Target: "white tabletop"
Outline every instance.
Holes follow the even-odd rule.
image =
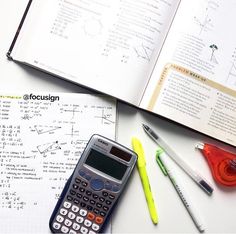
[[[169,180],[162,174],[155,161],[155,155],[156,145],[147,136],[142,129],[142,123],[145,123],[153,127],[192,168],[196,169],[214,188],[213,196],[209,196],[205,193],[177,166],[173,163],[173,168],[192,202],[203,221],[207,233],[236,233],[236,224],[235,220],[236,214],[236,189],[227,188],[217,185],[213,179],[208,165],[206,161],[199,151],[195,149],[196,142],[208,142],[236,151],[231,147],[200,134],[141,110],[119,101],[118,106],[117,141],[131,148],[131,140],[132,136],[136,136],[142,141],[147,159],[147,168],[151,186],[158,211],[159,217],[159,221],[158,225],[153,225],[150,218],[140,179],[136,169],[114,213],[112,221],[112,229],[114,233],[199,233]],[[5,55],[9,47],[28,0],[10,0],[1,2],[0,13],[0,70],[1,76],[0,90],[8,93],[28,91],[69,92],[87,92],[89,91],[81,87],[28,67],[7,60]]]

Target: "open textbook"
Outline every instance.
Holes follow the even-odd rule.
[[[72,173],[77,162],[89,138],[95,133],[100,134],[115,140],[116,118],[116,103],[114,99],[108,97],[96,96],[86,94],[44,93],[18,94],[5,94],[1,93],[0,96],[0,201],[0,233],[50,233],[49,226],[49,220],[58,199],[67,180]],[[108,224],[108,230],[112,226]]]
[[[102,92],[118,98],[141,108],[147,110],[230,144],[236,146],[236,34],[232,25],[235,20],[236,0],[152,0],[148,1],[138,0],[83,0],[30,0],[19,28],[8,53],[8,57],[32,66],[65,79]]]

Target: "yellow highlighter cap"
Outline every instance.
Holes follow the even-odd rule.
[[[137,165],[138,167],[142,167],[146,165],[146,161],[144,155],[144,151],[141,143],[139,139],[135,137],[132,137],[132,145],[133,149],[138,156]]]

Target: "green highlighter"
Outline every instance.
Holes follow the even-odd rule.
[[[132,140],[132,145],[133,149],[136,153],[138,155],[137,166],[139,174],[141,179],[144,192],[148,206],[149,212],[153,223],[156,224],[158,223],[158,217],[156,209],[155,204],[152,193],[149,181],[146,169],[146,162],[143,148],[141,142],[135,137],[133,137]]]

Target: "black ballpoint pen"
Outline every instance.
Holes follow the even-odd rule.
[[[213,188],[197,173],[188,166],[164,141],[148,126],[144,124],[143,123],[143,127],[145,131],[151,139],[153,139],[159,146],[163,148],[163,149],[177,165],[178,165],[195,181],[199,186],[201,188],[209,195],[211,195],[213,191]]]

